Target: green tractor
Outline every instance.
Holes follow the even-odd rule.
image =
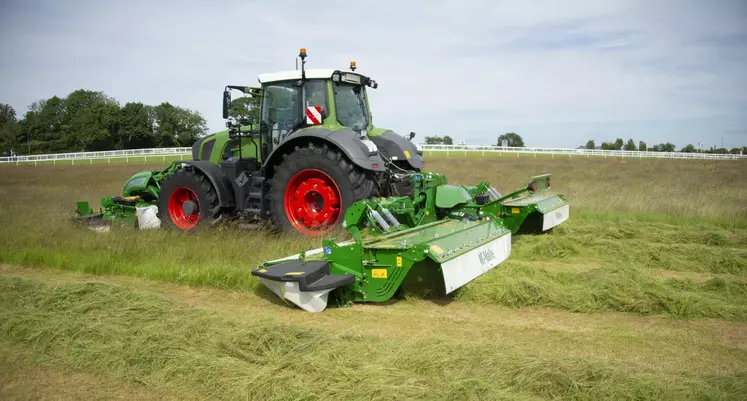
[[[487,181],[474,186],[450,185],[442,174],[420,171],[424,166],[422,152],[412,139],[373,125],[366,90],[379,86],[373,79],[357,72],[353,62],[348,70],[305,70],[306,49],[300,49],[301,70],[259,75],[260,87],[226,86],[223,95],[223,117],[228,119],[232,89],[261,98],[259,122],[228,120],[227,130],[200,139],[192,147],[192,160],[175,161],[162,170],[139,172],[125,183],[122,197],[103,197],[101,210],[96,214],[86,202],[79,202],[77,219],[88,222],[134,221],[141,228],[165,226],[187,231],[231,219],[255,223],[267,221],[274,227],[311,236],[323,235],[341,224],[353,239],[342,241],[323,239],[322,247],[263,263],[251,273],[283,300],[310,312],[322,312],[332,300],[343,308],[357,302],[386,302],[403,288],[426,284],[448,294],[496,267],[510,256],[512,235],[527,232],[544,233],[565,222],[571,214],[565,195],[551,193],[551,174],[533,176],[528,185],[503,196]]]
[[[129,179],[125,185],[122,197],[104,197],[101,202],[103,209],[96,214],[86,202],[78,202],[77,219],[87,221],[135,221],[141,225],[146,211],[157,218],[156,226],[188,231],[227,220],[238,220],[245,223],[269,221],[276,228],[296,231],[308,236],[324,235],[340,223],[346,209],[356,201],[374,196],[408,195],[413,187],[407,175],[419,171],[425,165],[420,148],[412,140],[414,132],[406,137],[390,130],[373,126],[367,91],[379,87],[376,81],[356,71],[355,61],[348,70],[330,69],[305,69],[306,50],[300,49],[301,69],[258,75],[260,87],[226,86],[223,95],[223,114],[228,129],[199,139],[192,147],[192,160],[177,161],[162,170],[141,172]],[[229,118],[232,89],[261,98],[258,124]]]

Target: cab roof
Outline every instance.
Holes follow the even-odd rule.
[[[271,82],[301,79],[301,70],[292,70],[290,71],[286,71],[261,74],[258,75],[258,80],[260,84]],[[306,69],[306,79],[330,79],[335,69]],[[364,77],[364,75],[360,73],[346,70],[339,69],[341,71],[358,75]]]

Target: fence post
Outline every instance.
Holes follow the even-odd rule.
[[[72,159],[72,164],[74,167],[74,163],[75,159]]]

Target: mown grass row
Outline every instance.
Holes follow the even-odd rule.
[[[500,343],[475,343],[466,338],[428,338],[407,340],[349,333],[342,329],[336,333],[281,323],[272,319],[236,321],[208,312],[185,308],[159,297],[104,284],[45,284],[34,279],[0,276],[0,341],[26,350],[39,362],[78,370],[159,389],[171,389],[187,398],[231,399],[466,399],[527,399],[535,397],[573,399],[739,399],[747,390],[744,373],[713,375],[709,372],[686,374],[667,369],[651,370],[608,360],[531,355]]]
[[[667,315],[678,318],[690,318],[707,317],[731,320],[747,320],[747,306],[744,302],[747,297],[747,282],[718,278],[714,278],[704,282],[694,282],[690,280],[673,278],[660,280],[644,270],[632,267],[603,267],[583,272],[553,271],[549,269],[541,269],[524,262],[510,261],[461,289],[457,296],[458,300],[482,304],[491,303],[515,307],[532,306],[548,306],[576,312],[595,312],[604,311],[629,312],[645,315]]]

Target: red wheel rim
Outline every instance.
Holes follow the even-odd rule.
[[[298,231],[305,235],[312,236],[322,235],[332,230],[337,223],[341,215],[341,197],[340,192],[334,180],[327,174],[320,170],[314,169],[307,169],[299,172],[289,181],[284,194],[284,205],[287,216],[292,226]]]
[[[188,230],[194,228],[200,220],[199,207],[199,201],[194,191],[186,187],[179,187],[172,192],[169,198],[168,205],[168,212],[171,219],[177,227],[183,230]],[[192,213],[186,213],[183,208],[183,204],[190,200],[195,202],[197,206],[196,210]]]

